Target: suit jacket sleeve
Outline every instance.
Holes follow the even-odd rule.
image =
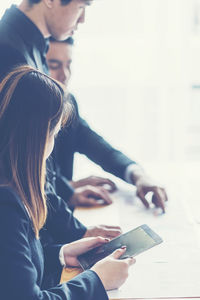
[[[0,291],[1,299],[11,300],[15,299],[26,300],[90,300],[108,300],[107,296],[102,284],[96,273],[90,271],[84,272],[79,276],[68,282],[46,290],[42,290],[38,281],[38,269],[33,262],[33,254],[37,255],[37,250],[32,254],[28,240],[30,228],[30,220],[25,212],[17,202],[15,198],[9,199],[8,198],[4,199],[0,198],[0,234],[1,238],[0,253]]]
[[[75,152],[78,152],[87,156],[91,160],[102,167],[106,171],[122,179],[124,179],[126,169],[128,165],[135,163],[134,161],[130,159],[120,151],[114,148],[105,140],[99,135],[89,127],[88,123],[80,117],[77,103],[73,95],[71,95],[71,100],[74,107],[74,115],[69,128],[64,128],[61,133],[56,142],[53,154],[53,159],[58,169],[57,173],[59,172],[71,181],[72,176],[73,164],[73,157]]]
[[[99,165],[106,171],[124,180],[124,176],[127,166],[135,162],[127,157],[121,152],[113,147],[99,135],[94,131],[90,128],[87,122],[81,118],[79,118],[79,124],[77,130],[76,148],[75,149],[76,151],[86,155],[92,161]]]

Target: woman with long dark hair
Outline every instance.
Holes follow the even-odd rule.
[[[47,202],[44,191],[45,177],[45,168],[46,160],[53,149],[55,137],[70,115],[70,105],[67,101],[62,86],[57,82],[28,66],[22,66],[15,69],[4,78],[0,85],[0,299],[7,300],[40,300],[48,299],[55,300],[87,300],[102,300],[107,299],[106,289],[118,288],[125,280],[128,273],[128,267],[134,263],[134,259],[130,258],[122,260],[117,259],[125,252],[125,248],[118,249],[111,255],[94,265],[92,269],[84,272],[67,283],[45,290],[41,289],[44,267],[48,263],[55,267],[60,264],[59,257],[61,246],[65,264],[71,266],[78,266],[77,256],[108,241],[100,237],[80,240],[63,246],[59,245],[42,249],[39,237],[39,232],[45,222],[47,214]]]

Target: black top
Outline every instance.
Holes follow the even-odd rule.
[[[36,238],[32,227],[32,223],[26,210],[20,198],[15,191],[9,188],[0,187],[0,235],[1,239],[0,248],[0,298],[4,300],[65,300],[107,300],[108,298],[101,281],[95,272],[91,270],[84,272],[68,282],[46,290],[41,289],[44,268],[47,263],[50,272],[50,265],[53,271],[60,264],[59,259],[59,253],[61,245],[50,245],[44,248],[44,253],[40,241]]]
[[[29,18],[14,5],[12,5],[10,9],[7,9],[0,22],[0,42],[1,64],[4,68],[1,67],[0,73],[3,75],[9,71],[8,69],[13,67],[18,64],[28,64],[43,72],[48,74],[48,67],[45,59],[49,44],[49,40],[44,38],[41,32]],[[5,52],[6,49],[9,52]]]

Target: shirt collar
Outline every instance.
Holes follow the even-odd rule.
[[[35,45],[40,52],[41,54],[46,55],[47,52],[49,47],[49,39],[45,39],[42,34],[40,30],[38,28],[23,12],[18,9],[16,5],[12,5],[9,9],[7,9],[2,19],[2,21],[8,23],[12,26],[13,26],[14,30],[18,31],[18,32],[23,39],[25,43],[30,45],[31,46]]]

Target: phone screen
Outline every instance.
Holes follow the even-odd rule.
[[[159,236],[149,227],[145,224],[144,224],[124,234],[123,234],[107,243],[90,251],[79,256],[78,259],[83,269],[88,269],[98,261],[102,259],[110,254],[115,250],[125,245],[127,248],[126,252],[119,258],[122,259],[130,256],[134,256],[161,243],[163,241],[160,236]]]

